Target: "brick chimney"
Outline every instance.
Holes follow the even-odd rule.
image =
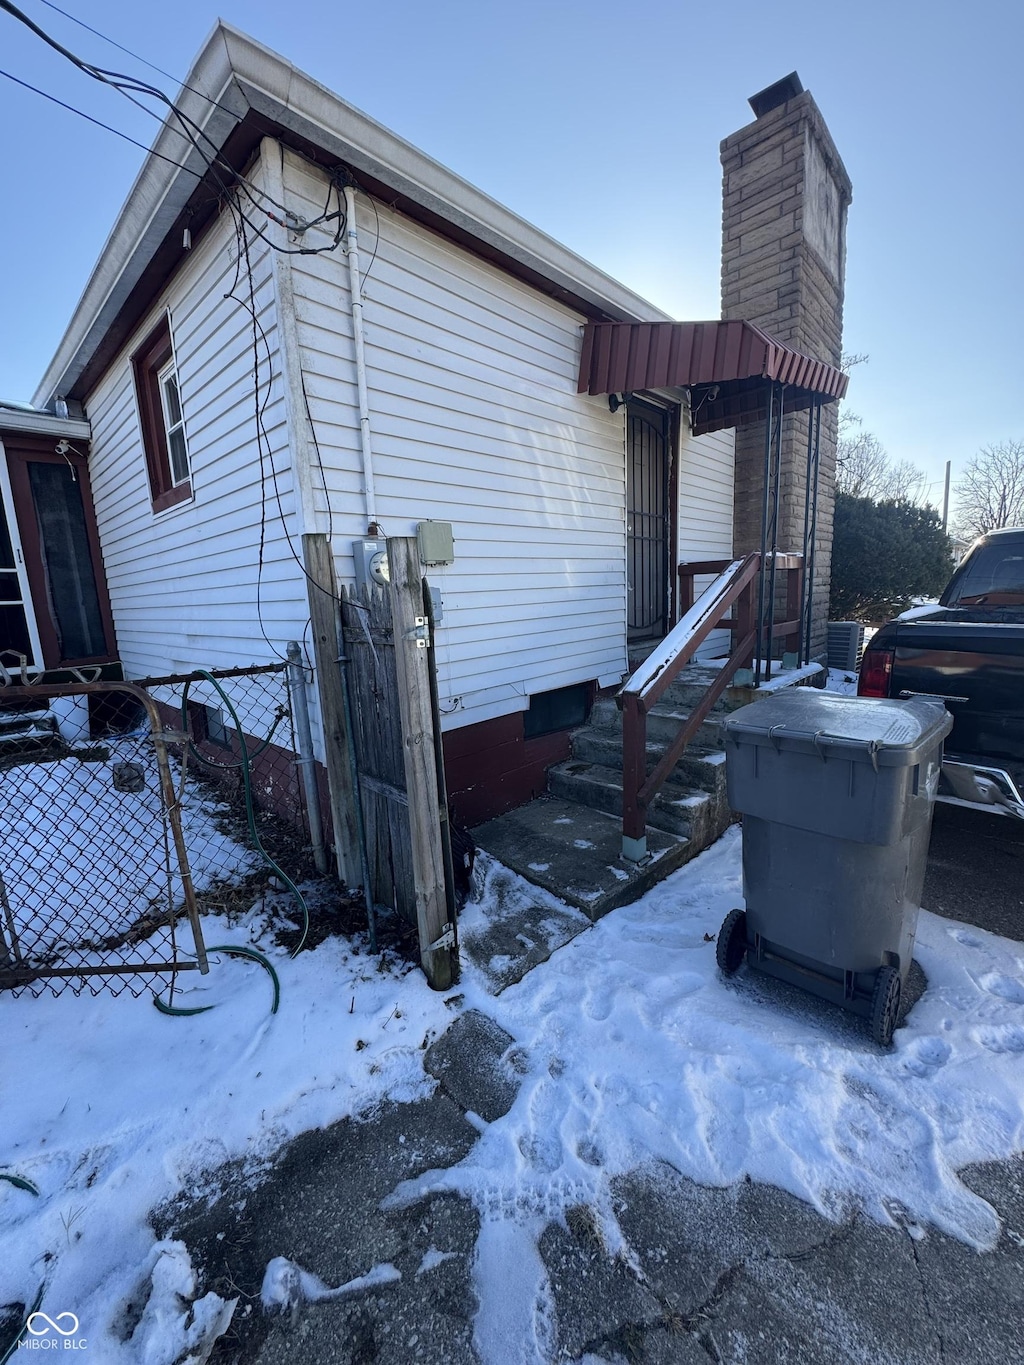
[[[756,120],[722,141],[723,206],[722,318],[749,320],[806,355],[838,365],[841,360],[847,211],[852,199],[852,185],[816,103],[794,73],[749,99]],[[824,653],[833,524],[837,404],[823,408],[812,646],[812,657]],[[764,430],[756,426],[737,430],[736,453],[735,550],[739,553],[759,548],[763,489]],[[794,412],[785,418],[782,443],[781,492],[778,544],[781,550],[799,550],[802,545],[808,414]]]

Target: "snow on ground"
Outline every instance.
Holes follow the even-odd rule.
[[[125,1344],[125,1306],[151,1281],[159,1291],[173,1268],[175,1285],[189,1282],[189,1266],[179,1243],[157,1243],[146,1221],[147,1211],[181,1191],[200,1192],[206,1174],[235,1157],[258,1169],[288,1139],[385,1099],[412,1100],[430,1093],[435,1083],[423,1074],[420,1044],[427,1029],[446,1025],[450,1015],[419,973],[380,972],[375,958],[353,952],[347,940],[332,939],[293,960],[267,942],[255,921],[249,930],[209,917],[203,923],[209,943],[258,944],[274,961],[283,988],[280,1012],[271,1016],[271,981],[259,965],[215,955],[209,977],[191,976],[176,1004],[217,1003],[217,1009],[187,1019],[162,1016],[146,997],[0,997],[0,1093],[3,1097],[0,1167],[34,1182],[39,1198],[0,1181],[0,1303],[31,1302],[43,1282],[48,1312],[75,1312],[98,1360],[172,1365],[182,1349],[183,1314],[157,1313]]]
[[[632,906],[613,912],[495,999],[473,967],[464,970],[461,1008],[481,1008],[514,1036],[522,1086],[511,1112],[488,1125],[463,1163],[401,1186],[391,1198],[401,1204],[433,1190],[454,1190],[473,1201],[482,1218],[475,1263],[477,1348],[488,1365],[546,1358],[551,1321],[538,1241],[545,1224],[579,1202],[594,1205],[611,1251],[619,1238],[608,1189],[612,1176],[661,1159],[697,1181],[721,1186],[748,1176],[781,1186],[836,1219],[856,1204],[882,1223],[933,1224],[982,1249],[997,1237],[997,1216],[955,1174],[966,1163],[1008,1156],[1024,1147],[1024,946],[924,913],[916,953],[930,984],[887,1054],[871,1045],[862,1022],[744,972],[728,982],[716,971],[714,937],[727,910],[740,903],[740,833],[733,832]],[[232,1308],[210,1294],[187,1316],[192,1270],[181,1243],[155,1241],[146,1213],[181,1190],[200,1193],[219,1164],[240,1158],[258,1171],[280,1145],[303,1130],[366,1111],[382,1099],[409,1101],[430,1093],[420,1045],[448,1028],[454,1014],[416,971],[388,968],[336,938],[293,960],[269,944],[260,919],[246,926],[208,921],[208,941],[256,943],[272,956],[283,982],[280,1013],[269,1015],[270,981],[258,966],[224,958],[185,993],[219,1008],[188,1019],[163,1017],[146,999],[0,997],[1,1168],[34,1181],[39,1197],[0,1181],[0,1303],[31,1302],[43,1282],[49,1313],[75,1312],[97,1358],[116,1364],[172,1365],[187,1344],[198,1361]],[[270,1297],[329,1293],[299,1268],[271,1262]],[[132,1336],[125,1308],[151,1285],[150,1302]],[[466,932],[483,923],[485,906],[476,903],[464,914]]]
[[[982,1249],[995,1244],[999,1224],[993,1209],[958,1180],[957,1169],[972,1162],[1008,1156],[1024,1148],[1024,945],[922,913],[915,953],[930,984],[887,1054],[871,1044],[862,1021],[745,973],[728,982],[716,971],[713,936],[730,908],[741,903],[740,832],[736,830],[635,904],[612,913],[486,1007],[529,1057],[529,1068],[511,1113],[488,1127],[461,1166],[413,1181],[392,1196],[398,1205],[429,1191],[455,1191],[473,1200],[483,1217],[477,1261],[478,1342],[485,1360],[502,1361],[501,1343],[534,1339],[536,1361],[545,1360],[545,1279],[536,1244],[545,1223],[579,1202],[596,1207],[610,1251],[621,1241],[610,1207],[609,1179],[650,1160],[662,1160],[698,1182],[721,1187],[746,1177],[780,1186],[836,1220],[856,1205],[881,1223],[931,1224]]]
[[[829,668],[825,690],[846,695],[856,695],[858,680],[857,673],[847,670]]]
[[[0,772],[0,846],[6,896],[25,948],[63,949],[63,965],[81,965],[96,958],[89,944],[125,933],[148,910],[161,905],[167,894],[165,831],[158,769],[152,745],[133,736],[105,741],[106,760],[86,762],[72,756],[55,762],[24,764]],[[261,859],[217,828],[216,817],[229,809],[189,780],[182,790],[181,819],[195,888],[201,892],[228,874],[238,878],[259,868]],[[139,790],[123,791],[114,786],[114,770],[131,763],[140,782]],[[180,880],[172,863],[171,887],[180,902]],[[180,781],[180,765],[171,761],[175,784]]]

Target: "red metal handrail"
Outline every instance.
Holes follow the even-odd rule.
[[[760,567],[760,555],[753,553],[730,563],[621,689],[619,699],[623,715],[623,856],[636,862],[646,856],[646,820],[648,807],[704,720],[739,668],[751,662],[756,642],[753,589]],[[734,648],[727,662],[649,777],[646,771],[647,714],[712,632],[720,626],[735,604],[737,608]],[[709,571],[702,564],[695,571]]]

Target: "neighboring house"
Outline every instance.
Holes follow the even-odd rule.
[[[90,435],[89,423],[0,402],[0,665],[15,682],[47,673],[55,680],[72,680],[67,669],[89,670],[81,675],[93,678],[117,673],[113,624],[103,571],[91,491],[87,454]]]
[[[804,357],[741,322],[680,325],[238,31],[219,23],[198,57],[178,104],[205,136],[198,149],[168,125],[153,145],[35,399],[42,408],[65,402],[91,426],[89,470],[120,659],[128,678],[269,661],[306,633],[310,590],[303,568],[303,536],[327,535],[340,583],[355,579],[354,546],[369,535],[411,535],[425,520],[452,524],[454,561],[430,573],[444,604],[436,651],[450,793],[458,816],[469,824],[524,801],[543,787],[544,767],[565,755],[566,734],[595,692],[623,679],[629,645],[661,639],[674,621],[677,563],[733,554],[735,495],[733,426],[758,415],[755,390],[768,369],[790,383],[787,411],[834,398],[844,381],[831,364]],[[346,203],[355,207],[362,299],[355,296],[343,237]],[[366,384],[357,361],[354,315],[361,318]]]

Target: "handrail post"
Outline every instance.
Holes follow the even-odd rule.
[[[678,619],[681,620],[692,607],[695,600],[695,575],[685,563],[678,566],[679,597],[679,606]]]
[[[755,618],[754,588],[752,580],[743,589],[736,603],[736,642],[743,640],[755,627]],[[740,667],[748,667],[752,665],[754,650],[749,657],[740,660]]]
[[[804,562],[802,558],[800,564],[796,569],[791,568],[787,570],[786,620],[797,623],[795,627],[785,638],[785,647],[788,652],[795,653],[797,666],[801,664],[800,650],[802,627],[802,618],[800,614],[803,600],[803,570]]]
[[[647,855],[646,822],[646,807],[640,803],[639,793],[646,776],[646,714],[637,695],[628,694],[623,697],[623,818],[622,857],[633,862],[641,862]]]

